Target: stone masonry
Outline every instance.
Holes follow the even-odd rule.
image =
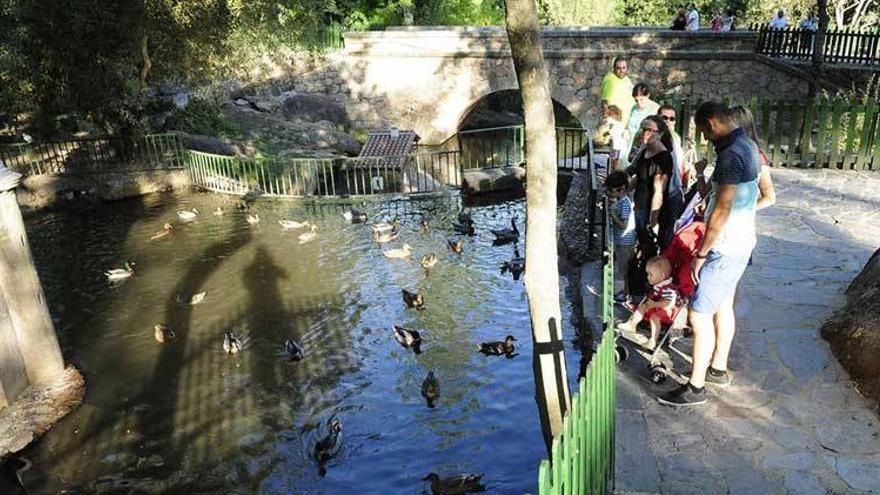
[[[291,85],[294,92],[329,95],[345,107],[354,126],[366,129],[394,126],[415,130],[426,144],[439,144],[455,134],[469,111],[480,99],[491,93],[518,88],[505,31],[500,28],[410,28],[375,32],[345,33],[345,51],[331,57],[325,66],[296,78]],[[807,95],[810,84],[796,73],[768,63],[753,54],[756,34],[745,31],[722,33],[701,32],[689,33],[645,29],[570,28],[543,28],[544,53],[550,72],[553,98],[565,107],[585,125],[593,125],[597,119],[599,85],[615,56],[624,55],[630,58],[630,73],[635,81],[646,81],[657,94],[676,95],[694,100],[725,97],[759,97],[765,99],[797,99]]]

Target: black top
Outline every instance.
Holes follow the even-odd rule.
[[[644,153],[640,154],[636,160],[626,171],[630,175],[636,177],[636,182],[634,190],[634,197],[635,209],[649,211],[652,197],[654,192],[654,179],[657,174],[663,174],[670,178],[673,171],[673,162],[671,152],[664,150],[648,158],[645,157]],[[663,196],[665,202],[668,195],[668,189],[664,187]]]
[[[673,23],[671,27],[672,30],[679,30],[684,31],[686,27],[686,23],[687,21],[685,17],[676,17],[673,21]]]

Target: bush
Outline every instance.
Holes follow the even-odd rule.
[[[181,109],[175,107],[167,125],[172,129],[194,134],[206,135],[220,137],[232,137],[239,131],[217,106],[205,100],[196,98],[191,100],[185,108]]]

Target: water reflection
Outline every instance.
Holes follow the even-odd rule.
[[[255,202],[245,211],[234,208],[234,199],[205,194],[163,194],[112,204],[82,214],[48,213],[27,220],[34,254],[66,356],[84,371],[89,386],[84,404],[28,451],[35,463],[26,480],[35,493],[116,489],[151,491],[198,489],[272,493],[306,492],[349,493],[355,485],[363,493],[417,492],[429,488],[423,473],[484,472],[489,485],[503,493],[534,491],[536,465],[545,455],[534,396],[528,312],[523,286],[498,269],[519,253],[509,247],[493,247],[490,229],[507,227],[513,214],[524,218],[521,200],[465,208],[474,216],[475,236],[462,236],[463,252],[456,255],[445,246],[461,204],[456,197],[366,203],[367,224],[352,224],[342,217],[348,206],[325,203]],[[322,479],[313,453],[334,419],[342,422],[345,439],[340,450],[323,464],[327,474]],[[487,358],[478,352],[478,343],[502,339],[509,334],[516,337],[524,359]],[[369,223],[399,221],[401,239],[382,247],[374,243]],[[318,225],[318,237],[308,244],[297,244],[298,231],[281,229],[280,219],[308,220]],[[419,355],[398,345],[391,332],[392,324],[419,330],[423,345]],[[102,272],[127,260],[136,261],[136,273],[122,286],[109,286]],[[247,333],[251,341],[242,352],[228,356],[222,349],[224,332]],[[427,408],[422,385],[432,370],[443,391]],[[386,260],[381,249],[401,246],[404,241],[414,248],[411,260]],[[424,310],[408,309],[401,299],[402,287],[425,296]],[[305,358],[294,362],[283,354],[286,338],[302,344]],[[161,323],[176,333],[176,340],[162,345],[154,340],[154,325]],[[177,210],[215,211],[220,206],[224,216],[202,214],[186,224],[177,220]],[[434,253],[438,261],[428,272],[420,266],[421,256]],[[167,222],[174,224],[171,233],[156,241],[149,240]],[[261,223],[248,225],[246,214],[259,214]],[[199,304],[191,304],[194,294],[206,293]]]

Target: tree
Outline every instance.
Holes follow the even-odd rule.
[[[513,61],[523,101],[527,192],[526,221],[526,264],[525,283],[532,327],[537,400],[542,413],[542,428],[549,447],[552,437],[561,433],[563,417],[569,406],[570,400],[562,341],[556,232],[556,203],[557,172],[554,116],[547,70],[543,56],[535,0],[505,0],[507,32]]]

